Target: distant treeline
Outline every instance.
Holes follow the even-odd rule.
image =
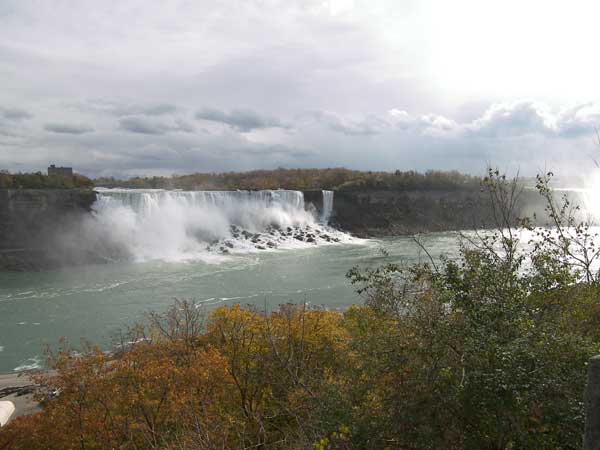
[[[424,173],[413,171],[378,172],[349,170],[344,168],[330,168],[326,169],[292,169],[258,170],[246,172],[198,173],[186,175],[174,175],[170,177],[136,177],[125,180],[104,177],[93,180],[96,186],[105,187],[146,188],[199,190],[236,190],[275,189],[279,188],[301,190],[323,189],[338,190],[360,190],[364,189],[397,190],[417,189],[422,190],[467,190],[480,188],[481,178],[463,174],[456,171],[428,171]]]
[[[13,174],[6,171],[0,171],[0,189],[62,189],[85,188],[90,188],[94,187],[94,183],[87,177],[77,174],[70,176],[48,176],[40,172],[32,173],[21,173]]]

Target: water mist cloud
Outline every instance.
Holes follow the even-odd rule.
[[[309,247],[322,243],[330,243],[343,240],[349,242],[352,238],[338,231],[327,228],[326,224],[333,205],[333,196],[324,194],[324,203],[327,207],[318,221],[315,211],[306,211],[302,192],[281,190],[275,191],[191,192],[135,190],[118,190],[101,190],[94,208],[94,217],[83,222],[82,231],[91,237],[88,243],[101,242],[105,244],[93,247],[106,259],[115,257],[114,249],[124,249],[128,258],[138,261],[156,260],[181,261],[196,259],[212,262],[229,253],[244,253],[284,248]]]

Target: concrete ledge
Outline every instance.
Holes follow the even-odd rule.
[[[584,450],[600,450],[600,355],[590,358],[588,366],[587,383],[585,394],[585,417]]]
[[[30,388],[35,387],[35,383],[29,374],[23,373],[13,373],[11,374],[0,374],[0,402],[5,401],[9,401],[14,405],[15,410],[11,417],[11,421],[18,417],[33,414],[40,411],[40,407],[36,401],[33,392],[29,393]]]
[[[15,411],[15,405],[10,401],[0,401],[0,427],[1,427],[7,424],[11,416],[12,416]]]

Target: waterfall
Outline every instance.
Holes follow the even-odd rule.
[[[111,204],[117,204],[131,208],[134,212],[144,215],[151,214],[161,208],[170,205],[178,205],[184,208],[209,208],[222,210],[229,214],[236,225],[245,225],[240,223],[235,223],[241,217],[235,217],[235,212],[241,212],[239,208],[246,209],[261,209],[278,208],[291,215],[298,214],[303,215],[304,207],[304,197],[302,191],[280,190],[246,191],[177,191],[130,189],[98,189],[98,202],[101,207]]]
[[[336,242],[345,239],[343,234],[325,227],[332,209],[333,195],[332,191],[323,191],[324,208],[318,223],[311,212],[305,210],[304,197],[302,191],[284,190],[240,191],[177,191],[142,189],[97,189],[97,200],[93,207],[97,225],[109,235],[112,247],[124,248],[133,259],[141,261],[155,259],[171,260],[206,259],[208,255],[223,254],[280,248],[291,248]]]
[[[324,190],[322,191],[323,201],[323,205],[320,219],[321,223],[327,225],[329,221],[333,208],[333,201],[334,191]]]

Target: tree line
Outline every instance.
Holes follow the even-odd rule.
[[[331,190],[358,190],[362,189],[401,190],[415,189],[424,190],[453,190],[476,189],[480,187],[481,178],[460,173],[456,171],[429,171],[422,173],[415,171],[376,172],[370,171],[360,171],[341,168],[315,169],[280,169],[271,170],[257,170],[245,172],[197,173],[186,175],[174,175],[170,177],[134,177],[127,180],[121,180],[110,177],[98,178],[94,180],[96,186],[136,188],[200,190],[239,190],[276,189],[280,188],[298,190],[326,189]]]
[[[470,190],[480,188],[481,177],[470,176],[456,171],[436,171],[432,170],[422,173],[413,170],[389,172],[375,171],[360,171],[341,168],[327,169],[291,169],[257,170],[245,172],[201,173],[182,175],[143,177],[138,176],[123,180],[112,177],[100,177],[92,180],[80,174],[69,176],[48,176],[41,172],[29,173],[11,173],[7,171],[0,171],[0,188],[9,189],[60,189],[102,187],[115,188],[204,190],[259,190],[263,189],[326,190]]]
[[[40,172],[32,173],[11,173],[7,171],[0,171],[0,189],[62,189],[85,188],[91,188],[95,186],[92,180],[82,175],[74,174],[71,176],[49,176]]]

